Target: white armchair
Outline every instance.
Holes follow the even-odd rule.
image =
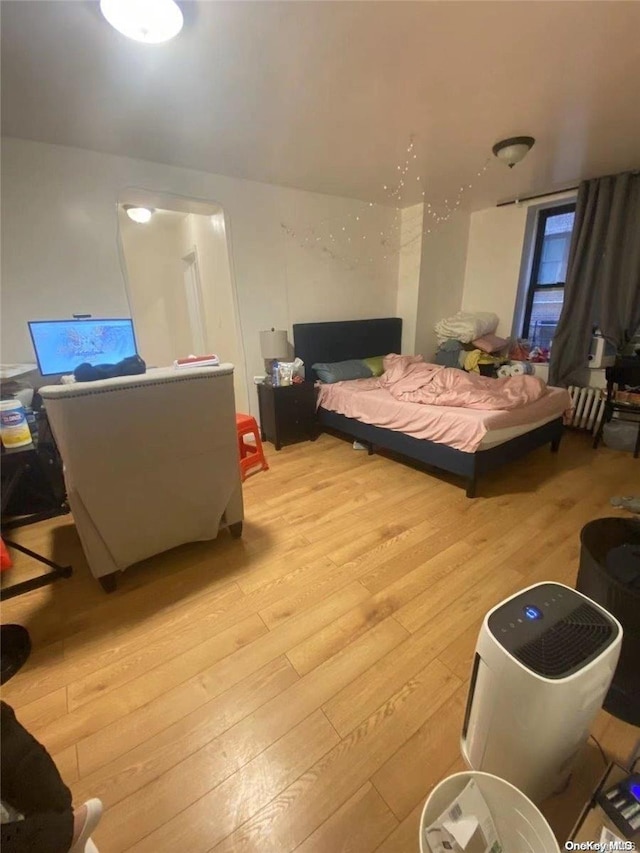
[[[232,535],[241,536],[243,515],[242,489],[239,471],[232,364],[179,371],[172,368],[152,370],[143,375],[46,387],[39,389],[63,460],[69,503],[91,572],[108,592],[116,588],[117,572],[148,557],[184,543],[215,538],[221,527],[228,527]]]

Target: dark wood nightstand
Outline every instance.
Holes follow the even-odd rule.
[[[276,450],[280,450],[282,445],[317,438],[316,423],[316,390],[312,382],[305,382],[297,384],[275,387],[265,384],[258,385],[259,410],[262,440],[272,441]]]

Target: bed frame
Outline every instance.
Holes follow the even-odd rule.
[[[492,448],[471,453],[458,450],[443,444],[421,439],[396,431],[367,424],[319,407],[318,419],[321,426],[337,431],[366,444],[371,455],[376,447],[387,449],[419,462],[466,478],[466,497],[475,498],[478,478],[482,475],[524,455],[534,449],[550,443],[552,452],[558,451],[564,427],[561,417]],[[333,362],[401,352],[402,319],[398,318],[296,324],[293,327],[295,355],[304,361],[306,379],[313,382],[317,379],[311,365],[317,362]]]

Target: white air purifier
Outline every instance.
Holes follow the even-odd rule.
[[[579,592],[558,583],[542,583],[527,588],[494,607],[485,617],[477,642],[461,739],[462,755],[471,769],[493,774],[509,781],[536,803],[564,787],[567,781],[575,758],[587,739],[594,718],[601,707],[613,677],[621,649],[622,626],[611,614]]]
[[[587,363],[587,367],[596,369],[603,368],[614,365],[616,360],[616,350],[613,345],[600,335],[594,335],[591,340]]]

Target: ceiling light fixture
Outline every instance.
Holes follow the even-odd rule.
[[[128,217],[133,221],[139,224],[145,224],[149,222],[155,210],[148,208],[129,205],[124,205],[123,207]]]
[[[519,136],[499,141],[492,148],[493,154],[500,160],[505,163],[511,168],[516,164],[523,160],[535,143],[535,138],[527,136]]]
[[[117,30],[129,38],[142,42],[155,44],[165,42],[176,36],[181,30],[183,26],[183,14],[179,7],[174,0],[100,0],[100,10],[108,22]]]

